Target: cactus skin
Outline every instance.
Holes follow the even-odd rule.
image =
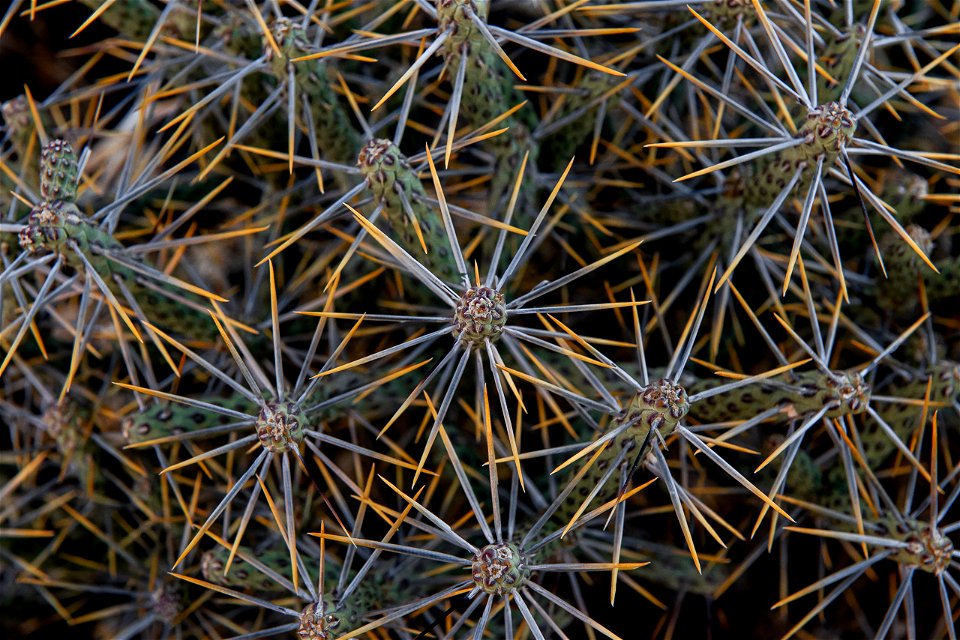
[[[421,181],[410,165],[406,157],[392,141],[384,139],[373,139],[366,143],[361,150],[357,162],[362,171],[373,194],[401,247],[445,282],[456,283],[460,278],[442,221],[433,208],[426,203],[426,193]],[[404,202],[408,205],[420,228],[427,250],[425,254]]]
[[[66,264],[82,272],[86,267],[78,254],[82,254],[119,300],[124,300],[123,293],[114,278],[120,279],[150,315],[150,319],[158,324],[201,339],[214,336],[215,330],[208,317],[193,308],[182,305],[139,283],[137,274],[131,269],[107,258],[100,252],[109,252],[123,255],[124,247],[110,234],[84,217],[74,203],[57,200],[42,202],[31,211],[27,225],[19,233],[20,248],[33,255],[51,252],[62,257]],[[172,293],[181,294],[167,285]]]
[[[899,236],[893,233],[885,235],[881,242],[881,251],[885,258],[887,279],[876,287],[876,296],[881,308],[888,309],[900,315],[906,315],[917,308],[920,302],[919,282],[923,282],[926,299],[932,303],[937,302],[960,295],[960,258],[954,256],[938,262],[939,274],[932,271],[912,249],[903,243]],[[930,255],[934,245],[930,233],[920,225],[910,224],[904,227],[910,237],[926,255]]]
[[[960,397],[960,365],[954,362],[945,360],[929,368],[914,379],[895,387],[893,395],[907,399],[923,399],[927,391],[928,379],[930,382],[930,401],[949,404],[957,402]],[[893,430],[904,442],[908,442],[913,431],[919,426],[922,407],[906,404],[885,403],[876,409],[878,413]],[[896,450],[892,441],[882,433],[872,417],[864,416],[865,427],[860,429],[860,435],[864,445],[865,457],[871,468],[877,467]]]
[[[619,468],[630,467],[638,454],[648,446],[659,446],[658,440],[669,435],[690,411],[690,405],[685,388],[668,379],[659,379],[634,394],[622,411],[597,438],[625,425],[631,425],[604,448],[585,475],[556,512],[554,520],[565,525],[575,514],[590,491],[604,480],[612,464],[617,463]],[[614,472],[595,498],[595,502],[603,503],[613,498],[618,490],[619,473]]]
[[[27,225],[20,233],[20,246],[27,252],[33,254],[52,252],[63,257],[69,266],[80,269],[84,264],[75,253],[82,252],[101,275],[112,276],[114,269],[113,264],[104,257],[95,255],[94,247],[118,251],[122,251],[122,245],[109,234],[104,231],[83,216],[74,203],[65,201],[44,201],[31,211]],[[116,272],[123,277],[131,277],[131,272],[121,269]]]
[[[69,143],[60,139],[51,141],[42,147],[41,151],[40,174],[40,194],[46,200],[72,203],[76,202],[78,183],[78,159]]]
[[[410,589],[405,580],[396,580],[391,577],[370,575],[342,603],[338,594],[337,575],[340,568],[332,567],[325,574],[324,594],[322,599],[304,605],[298,617],[296,637],[308,640],[330,640],[360,627],[369,613],[386,608],[393,602],[399,601],[405,591]],[[250,548],[240,547],[228,571],[224,571],[230,556],[230,549],[220,546],[203,554],[200,562],[203,578],[209,582],[238,591],[273,597],[289,594],[288,588],[278,583],[267,573],[261,570],[261,566],[280,575],[289,573],[290,559],[288,550],[281,545],[254,553]],[[374,573],[389,572],[389,566],[381,566]],[[310,576],[304,576],[311,581],[316,579]]]
[[[576,92],[564,96],[564,100],[559,109],[552,113],[552,120],[558,122],[570,116],[581,109],[586,109],[583,113],[559,129],[544,137],[540,146],[540,162],[546,165],[545,170],[551,172],[561,172],[571,157],[575,157],[577,148],[592,135],[592,126],[600,109],[600,104],[594,102],[622,83],[624,79],[597,72],[588,72],[576,86]],[[615,111],[620,99],[618,93],[614,93],[606,98],[607,113]]]
[[[137,444],[151,440],[179,435],[183,433],[198,431],[229,423],[233,421],[227,416],[197,409],[189,406],[175,403],[155,403],[142,412],[138,412],[125,418],[122,423],[122,432],[127,444]],[[235,395],[217,399],[217,404],[222,407],[245,413],[251,413],[257,410],[256,406],[243,396]]]
[[[749,419],[762,411],[764,407],[780,406],[784,415],[790,417],[815,413],[825,406],[831,406],[824,417],[833,418],[845,415],[862,413],[869,401],[870,387],[856,371],[833,372],[829,375],[818,371],[787,374],[706,398],[690,407],[691,416],[701,423],[716,423]],[[690,384],[690,393],[695,394],[718,383],[702,381]]]
[[[26,95],[20,95],[1,104],[0,109],[12,147],[17,155],[17,163],[19,171],[15,172],[28,188],[35,189],[39,186],[39,175],[40,141]],[[41,123],[46,131],[50,132],[52,123],[46,113],[40,112]],[[9,177],[5,172],[0,175],[4,185],[8,184]]]
[[[288,19],[277,19],[272,30],[282,55],[277,57],[271,50],[270,59],[275,78],[285,82],[290,66],[294,71],[297,94],[307,96],[319,148],[324,157],[343,164],[353,163],[361,146],[361,138],[353,125],[350,116],[333,90],[329,76],[329,67],[322,59],[293,63],[290,59],[311,54],[309,42],[304,32],[299,25]],[[297,119],[301,119],[299,102],[297,102]]]
[[[818,158],[823,157],[825,169],[833,165],[839,157],[841,152],[856,131],[856,120],[851,112],[837,102],[826,102],[808,112],[795,137],[801,143],[769,157],[761,158],[744,177],[744,200],[747,206],[760,208],[768,206],[785,187],[796,170],[803,170],[795,188],[796,192],[804,193],[809,186]]]
[[[122,435],[128,444],[133,445],[156,439],[173,437],[183,434],[201,432],[208,429],[236,422],[234,418],[180,403],[164,401],[153,403],[145,409],[126,416],[121,423]],[[323,379],[323,383],[315,386],[304,402],[306,406],[322,403],[358,387],[365,381],[349,371]],[[364,398],[363,409],[373,415],[388,414],[394,410],[396,403],[408,392],[402,377],[382,385],[373,393]],[[214,402],[220,407],[249,415],[252,424],[261,411],[260,405],[239,394],[230,394],[202,398]],[[337,419],[348,413],[349,409],[335,405],[325,409],[312,411],[302,427],[316,430],[322,422]]]
[[[204,579],[210,582],[237,590],[275,596],[283,593],[287,590],[244,558],[249,558],[282,575],[289,573],[290,559],[288,551],[282,544],[276,547],[254,553],[250,548],[240,547],[230,566],[229,571],[225,571],[232,550],[219,546],[203,553],[200,561],[201,573]]]
[[[148,0],[119,0],[111,5],[98,19],[124,36],[137,41],[147,41],[160,15],[160,10]],[[80,0],[88,7],[93,10],[97,10],[104,4],[105,0]]]
[[[842,79],[848,77],[851,72],[857,51],[863,41],[865,34],[865,26],[856,23],[849,31],[833,35],[829,38],[823,51],[819,57],[826,71],[835,79]],[[832,81],[824,76],[818,76],[818,97],[823,101],[827,102],[839,99],[843,87],[842,83],[836,80]]]
[[[833,465],[825,471],[818,469],[807,453],[800,449],[788,475],[787,484],[791,494],[840,513],[852,513],[845,472],[842,465]],[[953,362],[943,361],[903,384],[896,385],[891,395],[908,400],[925,398],[929,379],[931,402],[948,404],[957,402],[960,397],[960,366]],[[899,449],[871,415],[861,415],[858,419],[857,437],[861,443],[864,461],[873,470],[880,469],[892,455]],[[886,402],[877,405],[875,409],[900,440],[909,443],[914,432],[919,425],[923,408],[914,404]],[[868,513],[871,509],[864,502],[861,506],[861,512]],[[770,441],[765,447],[773,449],[775,441]]]
[[[489,45],[467,14],[468,10],[481,20],[486,20],[486,3],[478,3],[473,0],[437,0],[437,13],[440,31],[450,33],[442,48],[447,67],[454,75],[464,59],[466,65],[460,112],[460,117],[476,129],[524,101],[512,86],[517,80]],[[496,160],[489,200],[491,206],[499,206],[501,200],[509,191],[525,154],[529,152],[529,162],[535,166],[538,160],[539,145],[534,143],[531,132],[534,123],[529,109],[522,109],[499,123],[503,127],[509,127],[508,134],[494,137],[487,142]],[[525,229],[533,219],[525,206],[519,206],[515,222]],[[528,174],[522,191],[529,196],[533,195],[533,184]]]

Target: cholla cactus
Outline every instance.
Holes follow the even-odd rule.
[[[31,56],[58,56],[65,80],[5,87],[0,152],[0,627],[9,636],[133,638],[463,638],[804,637],[955,638],[959,606],[960,390],[957,109],[957,3],[718,0],[656,2],[137,0],[31,3],[15,0],[0,19],[0,59],[28,43]]]

